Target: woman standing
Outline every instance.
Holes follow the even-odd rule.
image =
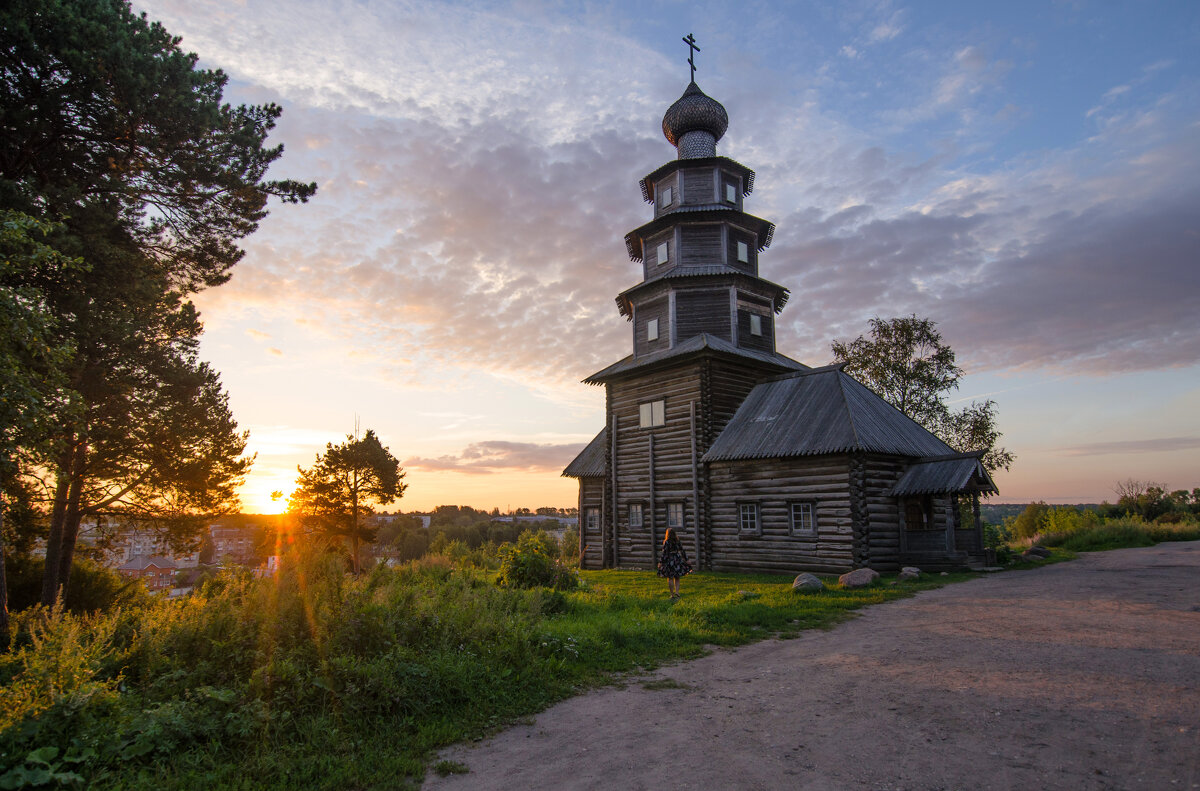
[[[682,545],[678,538],[674,529],[668,528],[664,536],[658,568],[658,576],[667,578],[672,601],[679,598],[679,592],[680,578],[693,571]]]

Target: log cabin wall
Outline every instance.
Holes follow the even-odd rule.
[[[909,460],[898,457],[874,455],[863,455],[862,500],[862,516],[869,538],[865,548],[864,565],[881,572],[897,571],[902,564],[900,527],[901,519],[898,498],[887,494],[900,478]]]
[[[680,253],[676,262],[686,266],[709,266],[721,263],[722,245],[722,224],[710,223],[712,224],[690,224],[680,226]]]
[[[716,571],[760,572],[795,574],[802,571],[822,573],[840,573],[854,569],[854,533],[851,519],[850,456],[843,454],[813,457],[713,462],[708,466],[712,505],[712,569]],[[792,535],[790,507],[791,502],[812,503],[817,535]],[[744,532],[739,525],[739,505],[750,502],[758,506],[759,528],[757,533]]]
[[[602,568],[604,564],[603,549],[603,538],[605,509],[604,508],[605,479],[600,477],[579,478],[580,560],[580,567],[587,569]],[[594,512],[597,518],[593,521],[588,518]]]
[[[657,547],[667,523],[668,503],[683,503],[685,529],[680,532],[680,538],[690,551],[696,525],[693,497],[693,474],[691,444],[691,402],[700,400],[700,363],[693,362],[663,370],[658,370],[636,379],[613,382],[608,385],[609,426],[616,425],[615,460],[617,544],[617,566],[648,569],[654,567]],[[642,429],[640,425],[640,405],[662,399],[664,403],[664,425]],[[642,527],[629,527],[629,506],[634,503],[643,505]]]

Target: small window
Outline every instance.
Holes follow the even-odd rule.
[[[587,508],[585,511],[585,522],[586,530],[591,531],[595,531],[599,530],[600,522],[600,518],[599,509],[595,508]]]
[[[640,427],[644,428],[661,426],[665,424],[665,418],[664,399],[651,402],[647,402],[640,404]]]
[[[643,525],[643,505],[640,503],[633,503],[629,505],[629,526],[632,528],[641,528]]]
[[[790,507],[790,531],[792,536],[815,536],[817,531],[814,516],[813,504],[809,502],[791,502]]]
[[[744,263],[749,263],[749,249],[747,243],[738,240],[737,245],[737,261]]]
[[[647,324],[647,341],[656,341],[659,337],[659,320],[656,318],[648,321]]]
[[[657,246],[657,263],[660,265],[665,264],[669,262],[669,247],[668,243],[664,241]]]
[[[758,503],[742,503],[738,505],[739,511],[739,529],[741,533],[758,535],[760,533]]]
[[[660,206],[665,207],[670,205],[673,201],[673,189],[670,185],[660,187]]]
[[[750,333],[754,336],[762,336],[763,333],[762,328],[762,316],[755,314],[751,314],[749,318],[750,320]]]
[[[725,201],[729,203],[736,204],[737,200],[737,190],[735,185],[731,183],[725,183]]]
[[[670,528],[682,528],[684,525],[684,504],[680,502],[667,503],[667,526]]]

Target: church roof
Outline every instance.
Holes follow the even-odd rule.
[[[602,384],[609,380],[618,378],[633,371],[662,364],[706,351],[739,357],[793,371],[807,371],[807,366],[778,353],[766,352],[740,348],[729,342],[708,333],[701,333],[671,348],[654,352],[637,357],[630,355],[604,369],[585,378],[583,382],[589,384]]]
[[[607,442],[607,428],[603,428],[564,470],[560,476],[565,477],[585,478],[590,477],[603,477],[605,473],[605,449]]]
[[[954,455],[954,450],[836,365],[782,376],[756,386],[702,459],[706,462],[737,459],[773,458],[859,451],[921,458]]]
[[[680,98],[670,106],[663,117],[662,128],[664,135],[672,145],[677,145],[685,133],[692,131],[705,131],[713,135],[715,140],[719,140],[727,130],[729,121],[727,112],[721,104],[704,93],[693,80],[689,84]]]

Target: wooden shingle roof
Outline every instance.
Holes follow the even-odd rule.
[[[859,451],[920,458],[955,454],[949,446],[835,365],[783,376],[755,386],[703,458],[705,462],[739,459],[773,458]]]
[[[600,431],[568,466],[561,472],[561,477],[587,478],[592,477],[605,477],[605,448],[607,441],[607,428]]]
[[[739,357],[773,366],[782,371],[805,371],[808,367],[781,354],[740,348],[730,342],[706,333],[701,333],[671,348],[645,354],[639,357],[630,355],[583,380],[586,384],[602,384],[612,379],[653,366],[677,361],[690,355],[708,352]]]

